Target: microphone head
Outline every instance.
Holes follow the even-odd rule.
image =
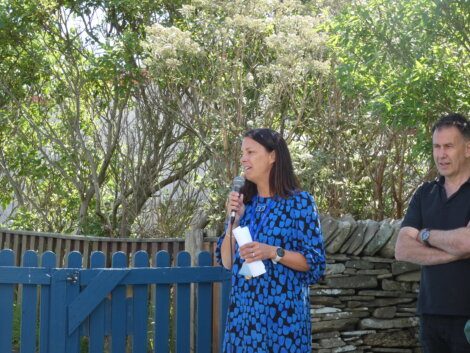
[[[232,191],[240,192],[241,188],[244,186],[245,182],[245,178],[241,176],[238,176],[233,179],[232,187]]]

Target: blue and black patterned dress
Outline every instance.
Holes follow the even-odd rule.
[[[308,286],[317,282],[324,272],[325,266],[325,256],[318,211],[312,196],[306,192],[299,192],[286,199],[277,197],[271,198],[254,197],[246,206],[245,212],[240,221],[240,226],[249,226],[251,217],[255,218],[254,224],[258,225],[262,221],[254,241],[282,247],[287,250],[303,253],[311,269],[306,272],[295,271],[279,263],[274,265],[271,260],[265,260],[266,273],[258,277],[248,279],[238,274],[243,262],[236,247],[232,272],[232,287],[224,340],[224,353],[311,353],[311,325]],[[224,237],[220,237],[216,254],[220,263],[220,247]],[[263,219],[264,209],[270,205],[270,210]]]

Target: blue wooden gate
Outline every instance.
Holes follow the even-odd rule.
[[[82,256],[77,252],[70,253],[67,260],[67,268],[56,268],[57,259],[54,253],[46,252],[39,259],[35,251],[24,252],[22,268],[14,266],[14,253],[9,249],[0,251],[0,353],[14,352],[15,319],[19,318],[19,353],[80,353],[84,352],[135,353],[191,353],[190,341],[193,336],[195,353],[217,352],[220,348],[213,345],[213,327],[212,312],[214,284],[219,283],[220,292],[219,343],[224,329],[230,279],[229,273],[222,268],[211,266],[211,255],[206,252],[199,253],[197,266],[191,267],[190,253],[182,252],[177,255],[176,266],[170,267],[170,255],[163,250],[155,255],[154,267],[149,267],[148,253],[142,251],[135,253],[132,262],[132,267],[128,267],[126,254],[119,252],[112,254],[112,268],[105,268],[105,255],[98,251],[91,255],[89,270],[82,267]],[[191,301],[191,287],[194,283],[195,300]],[[194,325],[191,325],[191,312],[195,313]],[[21,302],[15,302],[15,297],[21,298]]]

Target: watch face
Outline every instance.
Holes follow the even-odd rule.
[[[425,229],[422,234],[422,239],[425,241],[427,241],[429,237],[429,230],[427,229]]]
[[[429,229],[425,229],[421,232],[420,237],[421,235],[421,240],[426,243],[427,242],[430,235],[430,233]]]
[[[282,257],[283,257],[285,253],[283,248],[279,248],[281,247],[277,248],[276,252],[277,256]]]

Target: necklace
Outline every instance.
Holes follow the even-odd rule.
[[[266,208],[266,204],[262,204],[264,205],[257,205],[255,209],[255,212],[263,212]]]
[[[258,236],[258,232],[263,225],[271,209],[275,203],[273,199],[268,199],[267,203],[259,205],[258,203],[259,199],[257,195],[254,200],[254,203],[250,218],[249,228],[252,235],[253,241],[257,240]],[[262,212],[261,218],[257,222],[254,214],[258,212]]]

